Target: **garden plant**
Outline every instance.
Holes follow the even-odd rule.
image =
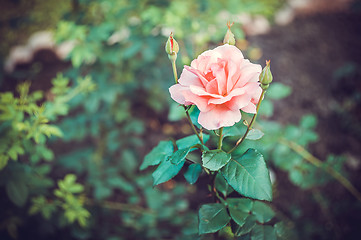
[[[245,40],[244,21],[261,19],[273,22],[275,13],[287,1],[269,0],[216,0],[204,1],[182,0],[137,0],[111,1],[107,0],[35,1],[20,0],[12,2],[25,12],[6,11],[0,20],[8,30],[1,29],[0,60],[4,66],[9,46],[15,43],[19,44],[28,31],[50,29],[55,46],[71,46],[67,55],[56,63],[39,62],[35,54],[31,63],[19,63],[12,72],[0,71],[0,239],[95,239],[118,240],[147,239],[181,240],[208,239],[351,239],[358,223],[354,213],[360,210],[361,198],[345,155],[327,153],[323,160],[310,153],[321,140],[317,132],[317,118],[312,111],[291,123],[285,121],[276,109],[300,90],[281,83],[284,79],[274,71],[279,59],[277,54],[265,57],[272,58],[273,82],[270,61],[266,62],[263,68],[259,64],[263,50]],[[61,66],[53,70],[52,65]]]

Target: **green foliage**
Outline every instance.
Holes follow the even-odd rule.
[[[87,220],[90,216],[89,211],[84,208],[84,198],[75,194],[81,194],[84,190],[84,186],[76,182],[76,176],[72,174],[69,174],[65,176],[64,180],[58,180],[58,188],[54,190],[54,196],[58,198],[54,199],[47,199],[42,195],[32,198],[32,205],[29,210],[29,214],[35,214],[40,212],[45,219],[50,219],[53,213],[60,209],[64,212],[65,217],[69,223],[78,222],[80,226],[85,227],[87,224]]]
[[[221,173],[234,190],[245,196],[255,198],[255,199],[271,201],[272,199],[272,191],[270,179],[268,171],[262,155],[254,149],[250,149],[239,158],[232,158],[230,162],[223,168],[221,169]]]
[[[200,173],[201,175],[202,170],[202,166],[198,164],[192,164],[190,165],[189,165],[187,170],[184,174],[185,179],[191,184],[193,184],[198,180]]]
[[[170,160],[165,160],[167,161],[163,161],[153,173],[152,175],[154,180],[154,185],[158,185],[159,184],[167,181],[177,175],[183,166],[185,162],[184,160],[180,162],[176,165],[171,162]]]
[[[172,164],[177,165],[182,162],[184,162],[186,157],[190,151],[192,149],[190,147],[186,148],[180,149],[173,153],[169,158],[169,160]]]
[[[215,186],[216,190],[220,192],[225,197],[230,194],[233,190],[232,188],[227,182],[224,178],[221,173],[219,173],[216,175],[215,182]]]
[[[22,205],[23,207],[26,202],[28,197],[28,188],[23,181],[8,181],[6,185],[6,191],[8,196],[12,202],[21,207]]]
[[[218,150],[214,150],[204,151],[202,155],[202,165],[212,171],[217,171],[227,164],[231,159],[231,155],[224,152],[224,151],[217,149]]]
[[[249,199],[245,198],[229,198],[227,201],[229,205],[228,205],[231,218],[241,227],[245,224],[246,219],[249,215],[249,214],[252,209],[253,203],[254,202]]]
[[[162,141],[154,148],[153,148],[151,152],[146,155],[142,164],[140,167],[140,170],[143,170],[149,166],[156,165],[163,161],[167,160],[167,158],[173,154],[173,143],[170,141]]]
[[[258,222],[261,223],[265,223],[271,220],[275,215],[274,211],[264,203],[262,202],[256,201],[253,206],[252,212],[255,216]]]
[[[258,140],[262,138],[264,134],[263,132],[257,129],[251,129],[246,137],[246,139],[251,140]]]
[[[279,143],[280,138],[296,142],[305,147],[319,138],[315,132],[316,119],[311,116],[304,117],[298,126],[284,126],[270,121],[259,121],[256,129],[252,129],[241,147],[231,154],[227,154],[226,150],[245,133],[247,126],[241,123],[229,128],[225,128],[223,133],[224,143],[222,151],[210,151],[219,137],[209,132],[202,132],[203,140],[208,146],[202,145],[196,134],[174,141],[161,141],[145,158],[142,165],[139,161],[146,147],[147,133],[158,120],[154,115],[167,109],[168,88],[172,83],[168,60],[165,54],[163,44],[171,31],[175,33],[180,44],[179,64],[189,64],[191,57],[224,38],[224,32],[211,29],[225,29],[225,20],[237,21],[240,13],[261,14],[270,18],[281,5],[280,1],[190,1],[129,1],[84,0],[75,2],[72,10],[69,6],[54,32],[57,43],[70,42],[76,44],[68,57],[74,67],[56,77],[52,82],[53,86],[46,95],[39,91],[29,91],[28,82],[20,86],[17,93],[0,93],[0,186],[4,188],[11,203],[24,209],[31,198],[30,214],[40,213],[57,231],[64,227],[64,223],[76,223],[89,228],[81,229],[68,224],[69,239],[202,239],[197,234],[220,231],[227,236],[245,239],[272,239],[276,237],[287,239],[285,225],[280,223],[273,224],[274,212],[267,204],[239,196],[268,200],[272,197],[269,175],[263,155],[270,166],[286,172],[293,183],[302,188],[312,189],[328,182],[332,179],[320,169],[304,161],[297,153]],[[186,197],[197,191],[197,181],[205,182],[206,174],[214,181],[214,187],[210,186],[211,194],[222,203],[203,205],[199,212],[200,225],[198,230],[194,210],[190,209]],[[272,83],[261,106],[260,115],[264,117],[273,115],[273,103],[266,98],[277,100],[292,94],[289,87],[278,83]],[[330,157],[320,168],[330,167],[342,173],[344,160],[338,157]],[[185,116],[182,108],[175,104],[169,113],[170,120],[179,120]],[[174,178],[180,171],[192,186],[172,182],[151,188]],[[68,175],[59,181],[56,190],[50,176],[64,175],[69,172],[76,173],[81,183],[76,183],[75,175]],[[199,110],[193,106],[189,111],[191,118],[196,126]],[[154,166],[153,178],[148,172],[138,173],[139,164],[141,170]],[[233,30],[237,39],[242,38],[244,34],[239,26]],[[26,223],[27,217],[14,215]],[[121,223],[114,229],[114,220]],[[63,141],[55,141],[61,137]]]
[[[208,204],[202,205],[202,206],[199,211],[199,233],[202,234],[209,233],[213,233],[218,231],[228,224],[230,220],[230,218],[225,207],[221,204],[217,203],[212,203],[214,204]]]

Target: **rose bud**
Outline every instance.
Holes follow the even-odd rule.
[[[230,24],[230,22],[228,22],[227,25],[228,29],[225,35],[223,42],[224,44],[235,45],[235,39],[234,35],[231,30],[231,28],[233,24],[234,23]]]
[[[177,54],[179,51],[179,46],[177,42],[173,37],[173,33],[171,33],[166,43],[165,50],[167,53],[170,59],[175,57],[176,59]]]
[[[267,62],[266,60],[266,65],[263,69],[259,77],[259,80],[261,84],[262,89],[266,90],[267,89],[268,89],[270,83],[272,82],[273,78],[270,68],[270,60],[268,60]]]

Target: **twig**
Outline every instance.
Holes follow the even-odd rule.
[[[329,166],[324,166],[323,162],[314,156],[303,147],[300,145],[292,141],[289,141],[285,139],[281,138],[279,141],[283,144],[287,146],[294,151],[304,158],[305,160],[309,162],[315,166],[323,169],[329,174],[333,177],[349,191],[357,200],[361,202],[361,194],[352,184],[349,180]]]
[[[128,211],[137,213],[142,214],[151,214],[151,215],[155,214],[152,210],[138,206],[139,205],[128,204],[116,202],[108,201],[100,201],[98,202],[92,199],[86,198],[85,200],[85,204],[92,206],[99,206],[103,208],[106,208],[121,211]]]

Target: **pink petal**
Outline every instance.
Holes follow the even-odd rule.
[[[202,54],[198,56],[198,58],[193,60],[191,63],[191,67],[198,70],[203,73],[209,69],[209,65],[213,63],[215,61],[213,60],[211,55],[204,55],[207,51]]]
[[[241,74],[240,67],[240,65],[235,63],[231,61],[229,61],[227,65],[228,69],[227,84],[227,93],[228,93],[233,89],[235,84],[239,78]]]
[[[218,86],[217,79],[215,79],[211,81],[206,85],[206,90],[208,93],[215,94],[219,94],[218,91]]]
[[[222,104],[229,101],[235,96],[243,95],[245,92],[245,90],[241,88],[239,88],[232,91],[232,92],[225,96],[221,96],[217,98],[210,98],[208,103],[211,104]]]
[[[188,71],[193,73],[194,74],[198,76],[201,81],[204,87],[205,86],[208,84],[208,81],[199,70],[196,69],[188,66],[184,66],[184,68],[188,70]]]
[[[225,103],[227,107],[233,110],[238,110],[249,105],[249,104],[251,100],[251,96],[247,94],[243,94],[243,95],[233,97],[231,100],[226,103]]]
[[[241,119],[241,114],[239,110],[234,111],[223,105],[217,105],[211,110],[207,112],[202,112],[201,110],[198,120],[199,124],[200,124],[205,128],[209,130],[214,130],[218,129],[222,127],[233,126],[237,121],[238,123]]]
[[[217,98],[222,98],[223,96],[216,94],[208,93],[203,87],[191,86],[188,88],[192,91],[191,92],[199,96],[205,96]]]
[[[261,87],[258,87],[256,91],[253,93],[251,102],[255,104],[259,104],[257,103],[259,102],[262,91]]]
[[[198,107],[200,111],[208,111],[215,107],[212,105],[208,104],[209,97],[199,96],[195,94],[190,91],[184,91],[183,94],[186,102],[193,104],[194,104]]]
[[[227,92],[227,83],[226,66],[226,62],[223,60],[219,60],[217,63],[212,65],[211,68],[213,75],[216,77],[218,85],[218,93],[221,95],[225,95]]]
[[[201,81],[197,75],[192,72],[187,69],[189,68],[184,68],[181,74],[178,82],[182,85],[185,86],[189,86],[191,85],[203,87],[203,85]]]
[[[244,57],[241,51],[236,47],[231,45],[225,44],[223,45],[218,47],[212,50],[215,52],[219,53],[223,59],[229,59],[236,63],[244,59]]]
[[[189,91],[189,88],[185,86],[183,86],[179,84],[176,84],[172,86],[169,88],[170,95],[171,93],[171,98],[180,104],[185,104],[186,101],[185,100],[183,93],[185,91]]]
[[[255,104],[250,102],[248,105],[240,109],[243,111],[249,113],[255,114],[256,112],[256,106]]]
[[[241,73],[239,78],[235,84],[234,88],[242,87],[248,82],[257,82],[258,80],[259,75],[261,72],[262,71],[262,67],[261,66],[257,64],[253,64],[248,61],[250,60],[244,60],[241,66],[240,67],[240,71]]]

